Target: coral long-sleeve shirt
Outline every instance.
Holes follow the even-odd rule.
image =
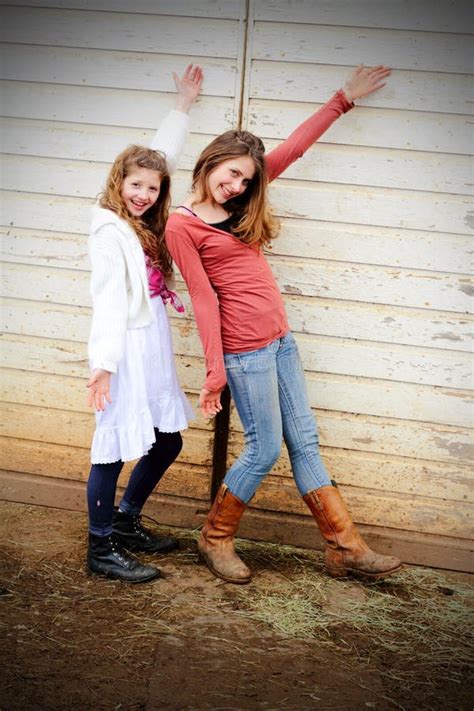
[[[197,216],[175,212],[169,218],[165,233],[167,246],[187,285],[192,301],[195,317],[206,358],[206,379],[204,387],[211,391],[221,390],[226,383],[223,353],[247,352],[261,348],[286,334],[289,328],[281,293],[262,250],[246,244],[230,234],[206,223]],[[266,167],[269,181],[274,179],[303,154],[330,126],[341,114],[353,107],[342,91],[338,91],[324,106],[304,122],[283,142],[266,156]]]

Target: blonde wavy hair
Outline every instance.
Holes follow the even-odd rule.
[[[274,216],[267,199],[267,187],[268,181],[264,157],[265,149],[264,145],[260,138],[247,131],[235,130],[229,130],[216,138],[203,150],[198,159],[193,172],[192,190],[199,194],[201,200],[206,200],[209,196],[208,180],[210,173],[224,161],[241,156],[250,156],[255,164],[255,172],[245,191],[240,195],[226,202],[225,207],[236,219],[236,224],[232,226],[232,233],[244,243],[261,247],[268,246],[273,239],[278,236],[280,225],[279,220]]]
[[[112,210],[129,224],[136,233],[146,255],[150,258],[152,265],[158,268],[168,277],[172,272],[172,260],[165,243],[164,230],[169,213],[171,199],[170,194],[170,177],[164,155],[156,151],[137,145],[131,145],[118,155],[109,173],[104,191],[100,196],[99,203],[101,207]],[[157,199],[153,206],[140,217],[134,217],[127,210],[121,194],[124,180],[135,168],[144,168],[156,171],[160,174],[160,191]]]

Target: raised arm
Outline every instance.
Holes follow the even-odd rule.
[[[333,123],[340,116],[354,107],[353,101],[363,97],[385,86],[384,79],[390,75],[391,69],[381,65],[370,69],[361,65],[353,71],[344,84],[344,88],[340,90],[320,109],[305,121],[282,143],[267,155],[266,162],[268,177],[270,181],[277,177],[308,150]]]
[[[220,410],[220,394],[226,383],[226,378],[221,333],[221,323],[217,298],[202,264],[199,252],[190,235],[184,230],[177,232],[167,226],[166,231],[166,244],[171,255],[178,267],[187,285],[193,306],[194,314],[205,356],[206,368],[206,378],[200,400],[201,408],[205,416],[212,416]]]
[[[165,154],[170,173],[174,172],[176,168],[188,136],[189,128],[189,120],[188,113],[200,92],[203,79],[203,73],[201,67],[197,65],[189,64],[181,78],[173,71],[173,77],[177,90],[176,107],[165,117],[151,142],[150,147]]]

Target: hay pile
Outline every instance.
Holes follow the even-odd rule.
[[[241,614],[262,622],[281,633],[290,637],[317,640],[319,644],[334,646],[374,665],[387,679],[408,692],[416,685],[424,684],[431,689],[441,689],[446,683],[463,684],[471,677],[474,657],[473,620],[474,589],[468,584],[437,571],[423,568],[407,568],[384,580],[364,582],[353,579],[334,580],[322,573],[323,562],[320,554],[293,549],[289,547],[266,545],[255,556],[256,546],[242,543],[240,547],[247,563],[252,557],[262,573],[251,586],[236,591]],[[264,574],[265,567],[284,571],[278,583]]]

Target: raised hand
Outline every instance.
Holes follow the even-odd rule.
[[[182,112],[187,113],[196,99],[200,92],[202,83],[204,76],[202,69],[199,65],[189,64],[181,78],[173,71],[173,77],[178,94],[176,108]]]
[[[108,371],[99,369],[94,370],[90,379],[87,384],[89,391],[87,401],[89,407],[93,405],[97,411],[103,411],[105,408],[105,402],[112,402],[110,395],[110,374]]]
[[[391,74],[391,69],[383,65],[379,65],[374,67],[364,67],[364,65],[359,65],[352,73],[346,81],[343,88],[345,94],[350,101],[366,96],[378,90],[386,85],[385,79]]]

